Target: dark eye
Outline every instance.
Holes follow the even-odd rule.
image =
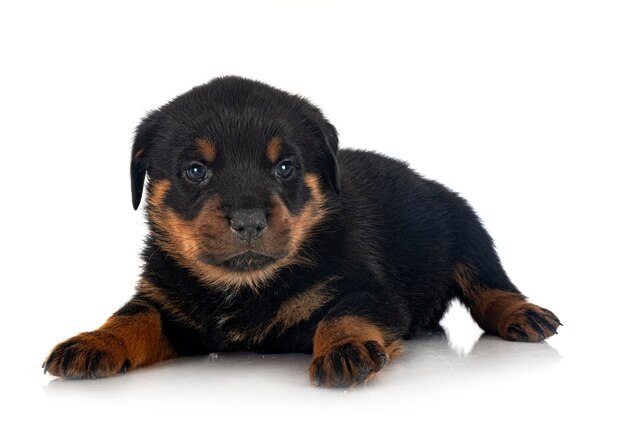
[[[201,164],[195,163],[190,165],[185,172],[186,177],[193,182],[200,182],[207,178],[208,173],[206,168]]]
[[[290,161],[286,160],[278,164],[275,170],[275,174],[278,178],[282,179],[286,179],[292,175],[294,168],[294,164]]]

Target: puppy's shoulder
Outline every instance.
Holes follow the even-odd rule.
[[[438,181],[424,177],[410,167],[408,163],[373,151],[346,149],[341,149],[337,156],[340,168],[342,181],[342,198],[344,205],[361,207],[365,205],[376,205],[383,211],[396,209],[413,213],[428,207],[435,209],[444,206],[449,209],[453,206],[464,205],[465,201],[460,195]]]
[[[429,182],[409,167],[408,163],[373,151],[346,149],[341,149],[337,156],[342,179],[342,187],[347,187],[348,194],[355,192],[369,195],[389,192],[394,189],[422,187]]]

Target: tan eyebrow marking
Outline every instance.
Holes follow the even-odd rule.
[[[282,139],[278,138],[279,137],[274,137],[268,142],[266,154],[268,159],[273,163],[277,162],[280,155],[283,143]]]
[[[204,138],[199,138],[195,140],[198,148],[207,161],[214,162],[216,158],[217,152],[216,146],[213,142],[208,139]]]

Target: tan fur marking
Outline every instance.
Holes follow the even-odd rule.
[[[544,324],[538,324],[533,327],[527,313],[531,312],[539,316],[556,328],[560,323],[555,315],[551,312],[526,300],[521,294],[484,287],[476,282],[476,270],[467,264],[458,264],[454,272],[454,278],[468,302],[470,313],[480,327],[489,333],[496,334],[508,340],[540,341],[554,334],[552,330]],[[511,332],[510,327],[515,327],[516,331]]]
[[[506,316],[525,306],[527,302],[521,295],[515,293],[492,289],[485,288],[477,284],[475,280],[476,274],[473,268],[464,264],[458,264],[454,273],[454,278],[457,283],[470,303],[470,312],[479,325],[488,332],[498,334],[506,333],[506,327],[500,327],[502,323],[507,320]]]
[[[158,180],[152,182],[150,189],[150,194],[148,197],[148,203],[150,207],[155,208],[161,206],[164,202],[165,197],[171,186],[171,183],[167,180]]]
[[[344,364],[342,370],[338,370],[333,359],[333,353],[345,345],[352,345],[352,353],[358,355],[362,365],[370,369],[370,373],[364,378],[365,383],[371,379],[387,360],[391,360],[399,356],[403,350],[401,342],[387,334],[379,327],[362,317],[354,316],[345,316],[333,320],[320,322],[316,330],[313,341],[313,357],[310,368],[310,378],[312,382],[317,382],[321,385],[327,386],[338,385],[352,385],[363,380],[363,376],[359,374],[359,369],[352,365],[347,365],[353,361],[348,355],[342,357]],[[372,356],[366,346],[367,342],[376,342],[385,354],[386,360],[381,362],[379,357]]]
[[[275,163],[279,160],[279,156],[280,156],[283,143],[282,139],[277,137],[273,137],[269,142],[267,146],[266,154],[268,159],[273,163]]]
[[[134,315],[124,316],[113,316],[102,326],[98,330],[111,334],[120,340],[123,345],[132,368],[143,366],[174,357],[174,352],[171,346],[164,336],[162,330],[160,314],[155,309],[151,311]]]
[[[248,333],[237,330],[232,331],[229,335],[229,340],[238,341],[248,338],[252,338],[252,343],[257,344],[261,344],[273,329],[278,328],[278,335],[282,334],[291,327],[303,321],[307,321],[315,312],[335,297],[333,292],[329,285],[339,278],[331,277],[323,282],[315,284],[310,288],[296,296],[289,299],[282,303],[274,316],[267,325]]]
[[[176,355],[171,345],[163,334],[160,314],[156,309],[152,308],[147,311],[132,315],[115,315],[109,318],[99,329],[89,332],[81,333],[56,346],[51,353],[45,363],[45,369],[52,375],[68,378],[104,377],[171,358]]]
[[[258,290],[266,282],[271,279],[280,268],[294,264],[307,264],[307,258],[301,251],[302,244],[306,241],[314,227],[318,225],[325,216],[325,198],[318,179],[315,175],[307,174],[304,179],[311,194],[310,200],[298,215],[292,217],[280,199],[275,199],[275,213],[269,218],[268,233],[262,237],[261,243],[268,247],[273,246],[285,237],[289,238],[285,245],[286,254],[275,262],[261,269],[243,272],[234,272],[212,264],[205,263],[198,258],[202,250],[218,256],[234,251],[235,242],[227,240],[231,233],[229,225],[219,209],[219,201],[217,197],[208,201],[198,217],[193,220],[185,220],[163,203],[171,184],[166,180],[155,181],[149,189],[148,204],[148,215],[151,222],[156,227],[155,238],[160,247],[173,256],[181,264],[188,268],[203,282],[217,287],[236,288],[247,287]],[[223,240],[202,240],[202,234],[222,237]]]
[[[325,282],[316,284],[308,290],[282,303],[272,323],[273,326],[277,325],[281,326],[281,333],[284,333],[284,331],[302,321],[307,321],[313,313],[330,301],[334,295],[328,288],[328,284],[338,278],[333,278]]]
[[[245,340],[249,338],[248,334],[240,330],[239,330],[233,329],[235,330],[229,330],[227,338],[232,342],[240,342]]]
[[[298,216],[294,217],[292,225],[291,246],[291,250],[290,254],[295,255],[299,250],[301,246],[308,238],[313,228],[326,216],[326,212],[324,208],[325,198],[318,177],[308,173],[305,177],[305,182],[311,193],[311,200]]]
[[[215,144],[211,141],[205,138],[196,138],[196,144],[200,152],[205,159],[211,163],[215,161],[217,154],[217,150]]]
[[[349,343],[364,343],[368,341],[374,341],[380,344],[388,354],[390,358],[394,358],[401,354],[402,351],[401,342],[394,340],[381,329],[377,326],[364,318],[356,316],[347,316],[327,321],[322,321],[317,327],[313,342],[314,346],[313,357],[328,355],[333,350],[339,346]]]

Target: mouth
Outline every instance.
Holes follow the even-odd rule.
[[[258,270],[263,268],[276,261],[276,258],[250,251],[248,251],[223,261],[219,265],[232,271],[242,272],[249,271]]]

